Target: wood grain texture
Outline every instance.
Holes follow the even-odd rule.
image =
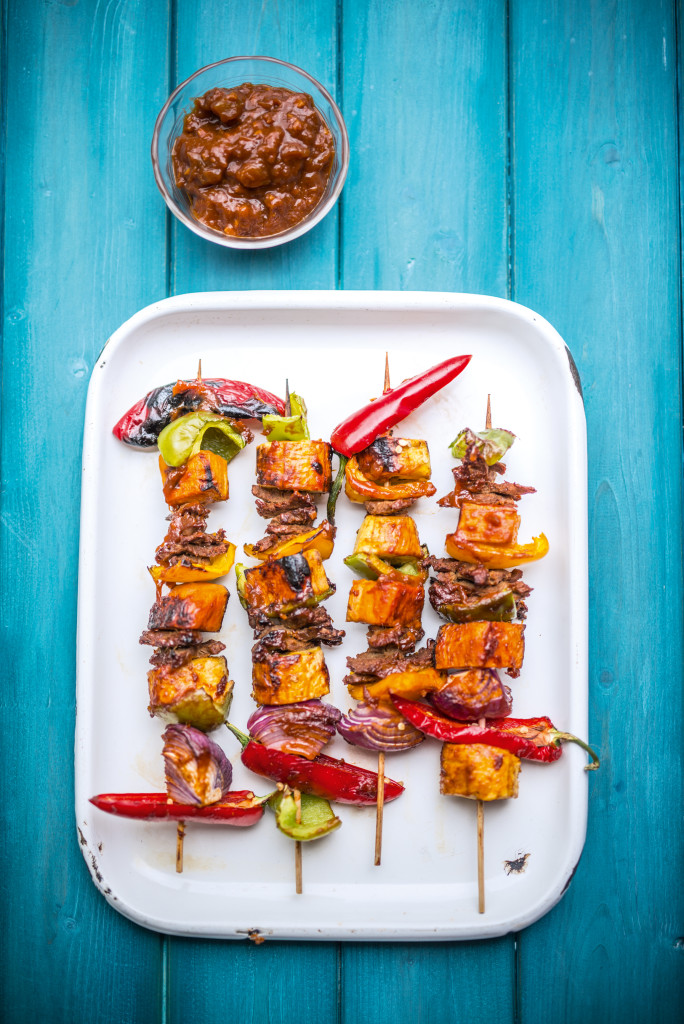
[[[286,943],[200,943],[176,938],[168,940],[168,1000],[164,1018],[171,1024],[194,1018],[217,1024],[228,1016],[255,1023],[271,1019],[286,1024],[299,1024],[303,1020],[335,1021],[338,1013],[338,944]],[[197,21],[197,6],[189,0],[178,0],[174,51],[178,82],[204,65],[234,54],[261,54],[276,57],[305,68],[335,95],[337,50],[337,8],[334,0],[312,4],[303,2],[238,5],[220,0],[212,4],[212,15]],[[170,287],[174,294],[198,290],[335,288],[337,281],[337,208],[311,232],[292,243],[259,252],[232,251],[204,241],[174,221]]]
[[[5,582],[2,651],[6,669],[0,693],[5,732],[2,750],[4,863],[0,881],[3,916],[2,1001],[4,1021],[156,1020],[159,1008],[161,939],[132,925],[108,907],[91,882],[76,837],[73,796],[74,667],[81,445],[85,396],[90,370],[110,331],[142,305],[163,293],[165,270],[163,217],[156,228],[147,211],[154,184],[149,175],[148,125],[164,90],[146,70],[166,66],[167,4],[154,1],[101,4],[89,1],[78,4],[10,3],[7,18],[7,102],[2,455],[2,577]]]
[[[602,767],[591,782],[588,843],[572,886],[558,908],[520,937],[522,1020],[529,1024],[548,1019],[548,1003],[536,995],[551,986],[556,1021],[599,1020],[603,1023],[681,1020],[683,1010],[682,931],[681,728],[682,621],[681,378],[676,100],[676,46],[672,5],[639,0],[618,4],[570,2],[551,11],[548,4],[513,2],[510,9],[513,123],[514,297],[551,319],[574,353],[584,385],[588,424],[590,480],[590,738],[602,755]]]
[[[345,0],[343,7],[343,103],[351,141],[350,171],[343,198],[343,287],[352,288],[462,291],[507,296],[508,274],[506,181],[507,177],[507,123],[506,6],[504,0],[486,4],[471,0],[429,0],[419,4],[386,0]]]
[[[175,86],[203,66],[234,55],[265,55],[292,63],[302,68],[324,85],[335,99],[337,88],[337,6],[335,0],[291,0],[285,3],[269,0],[262,3],[237,4],[228,0],[214,0],[201,19],[197,18],[197,4],[192,0],[177,0],[176,26],[174,52]],[[312,230],[294,242],[260,251],[235,251],[204,241],[173,219],[173,257],[171,269],[171,294],[207,290],[335,288],[337,284],[338,217],[339,204]]]
[[[483,5],[473,2],[413,4],[388,0],[347,0],[344,4],[342,94],[352,156],[343,204],[342,245],[342,284],[348,288],[466,291],[506,296],[508,287],[506,3]],[[490,1018],[513,1021],[515,1002],[515,969],[513,937],[475,944],[344,944],[342,951],[342,1022],[448,1022],[466,1014],[476,1020]]]

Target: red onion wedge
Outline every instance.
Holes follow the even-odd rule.
[[[336,708],[317,699],[312,699],[302,702],[280,705],[266,705],[259,708],[252,714],[247,723],[247,727],[252,738],[262,743],[267,747],[303,757],[309,760],[314,759],[335,734],[336,725],[342,713]]]
[[[363,701],[358,703],[356,707],[351,709],[346,716],[342,716],[337,725],[338,732],[351,744],[371,750],[388,753],[406,751],[424,740],[424,735],[404,718],[390,702],[382,702],[368,697]]]
[[[175,802],[199,806],[209,805],[218,802],[230,789],[232,778],[232,766],[222,749],[202,732],[191,726],[171,723],[163,734],[164,745],[163,752],[168,797]]]
[[[502,682],[496,670],[478,668],[461,670],[449,673],[448,680],[446,684],[429,696],[433,704],[446,715],[456,720],[467,721],[483,718],[507,717],[512,709],[511,689]]]

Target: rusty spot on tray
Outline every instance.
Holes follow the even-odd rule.
[[[77,825],[77,829],[79,836],[79,841],[81,846],[87,846],[87,840],[84,835],[80,827],[78,826]]]
[[[582,385],[581,382],[580,375],[570,349],[566,346],[566,353],[568,360],[571,374],[573,381],[582,400],[584,402]]]
[[[247,933],[248,939],[252,941],[255,945],[259,945],[265,943],[265,938],[258,929],[250,929]]]
[[[504,861],[504,869],[507,875],[523,873],[526,869],[528,861],[531,855],[530,853],[519,853],[517,857],[513,859]]]

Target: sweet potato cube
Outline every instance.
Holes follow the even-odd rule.
[[[192,725],[205,731],[215,728],[224,722],[228,715],[232,698],[233,682],[229,679],[226,659],[221,656],[194,659],[177,669],[165,667],[152,669],[148,672],[149,710],[151,715],[155,715],[166,721]]]
[[[223,585],[216,583],[192,583],[181,584],[172,588],[169,594],[158,599],[152,607],[147,628],[159,630],[199,630],[216,633],[221,627],[228,599],[228,591]]]
[[[406,626],[420,626],[422,612],[424,601],[424,591],[422,587],[392,579],[387,576],[382,576],[375,580],[358,579],[353,581],[350,591],[347,610],[347,621],[367,623],[371,625],[390,626],[398,624]]]
[[[276,559],[269,559],[260,565],[244,571],[244,599],[248,606],[273,615],[285,614],[297,607],[311,606],[333,593],[335,589],[327,578],[320,553],[314,549]]]
[[[520,766],[520,759],[511,752],[483,744],[466,744],[446,743],[442,745],[441,758],[440,791],[443,795],[459,796],[469,799],[488,801],[518,797],[518,778]]]
[[[353,553],[368,553],[390,561],[403,562],[411,558],[421,558],[423,554],[415,522],[411,517],[402,515],[390,516],[372,515],[368,514],[364,519],[358,531]]]
[[[435,649],[435,664],[437,669],[489,668],[504,669],[511,675],[519,674],[524,655],[524,625],[517,623],[476,621],[474,622],[446,624],[439,628]]]
[[[395,478],[414,480],[429,479],[431,472],[428,444],[423,440],[383,436],[378,438],[358,455],[358,463],[363,473],[371,479],[382,482]]]
[[[329,673],[320,646],[288,653],[270,652],[254,657],[252,670],[253,698],[258,704],[289,704],[322,697],[329,693]]]
[[[331,468],[330,447],[328,443],[320,440],[306,440],[304,441],[273,441],[259,445],[256,450],[256,468],[257,484],[262,487],[285,490],[309,491],[315,493],[323,493],[329,490],[331,482]]]
[[[164,500],[171,506],[179,505],[197,501],[210,502],[227,500],[229,492],[226,460],[213,452],[201,451],[191,456],[185,464],[179,467],[169,467],[160,455],[159,463],[163,484]]]
[[[455,536],[456,543],[466,545],[476,543],[506,546],[515,545],[521,520],[515,507],[501,506],[464,501],[461,506],[459,521]]]

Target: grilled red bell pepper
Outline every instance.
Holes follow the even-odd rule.
[[[248,383],[223,379],[201,379],[203,380],[180,381],[155,388],[128,410],[113,428],[114,435],[126,444],[143,449],[154,448],[161,430],[174,419],[191,411],[202,409],[239,419],[261,418],[265,414],[285,414],[285,404],[281,399],[269,392]]]
[[[379,435],[402,420],[461,373],[469,363],[471,355],[450,358],[392,388],[348,417],[333,430],[331,437],[331,445],[339,454],[349,457],[369,446]]]
[[[482,743],[510,751],[520,758],[545,763],[550,763],[559,759],[562,753],[562,741],[575,742],[592,757],[592,763],[586,765],[584,770],[596,770],[599,766],[599,759],[593,750],[583,741],[574,735],[557,730],[548,716],[528,719],[502,718],[489,719],[484,727],[476,723],[460,722],[443,717],[424,704],[392,694],[392,699],[396,707],[409,722],[428,735],[445,742],[468,744]]]
[[[253,740],[228,723],[229,728],[239,740],[243,747],[241,758],[244,765],[257,774],[287,785],[304,793],[343,803],[357,805],[375,805],[377,801],[378,777],[376,773],[334,758],[321,754],[310,760],[300,756],[280,751]],[[384,794],[385,803],[395,799],[405,791],[403,785],[385,777]]]
[[[266,797],[257,797],[250,791],[230,791],[217,803],[203,806],[181,804],[170,800],[163,793],[101,794],[90,799],[90,802],[103,811],[124,817],[145,820],[200,820],[206,823],[244,827],[253,825],[263,816]]]

